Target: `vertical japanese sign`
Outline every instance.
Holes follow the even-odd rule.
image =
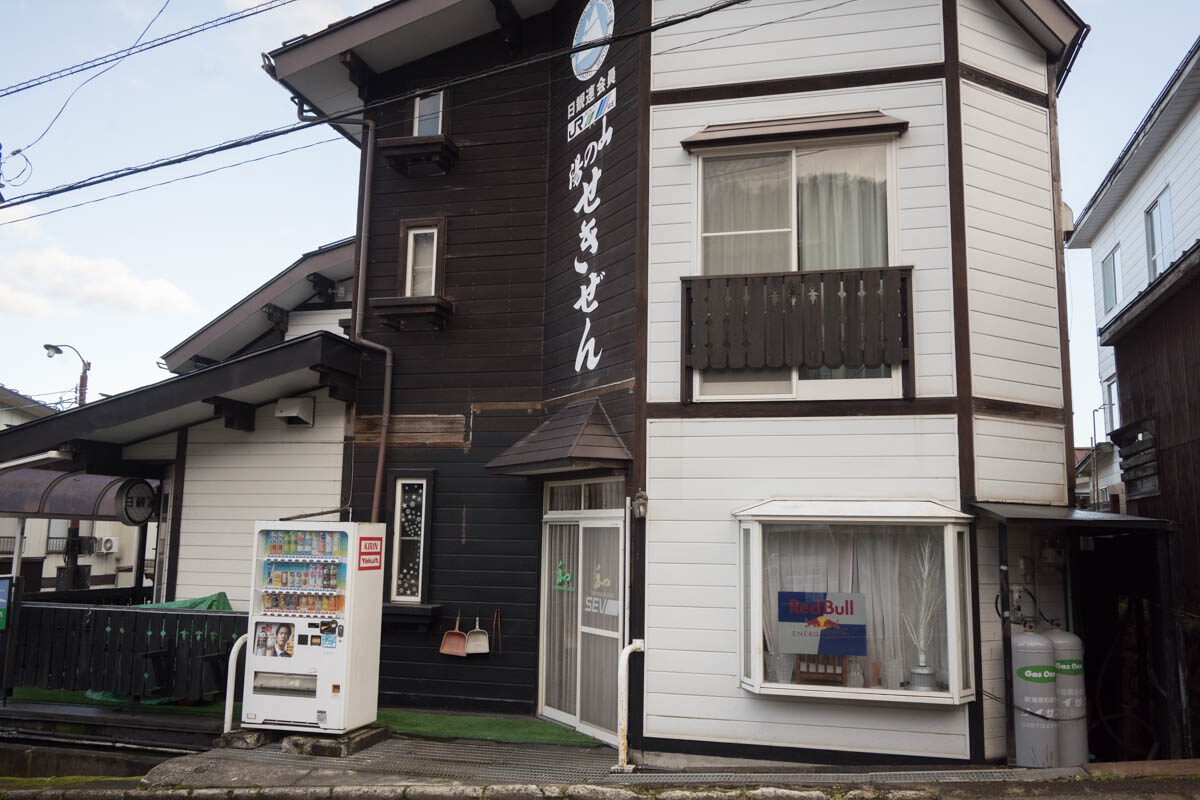
[[[0,579],[0,630],[6,630],[7,626],[7,618],[13,579],[8,577],[4,577]]]
[[[572,306],[582,317],[582,328],[574,363],[575,373],[595,370],[604,351],[593,334],[591,316],[600,307],[597,291],[606,274],[595,267],[603,248],[603,232],[597,224],[603,202],[600,188],[603,170],[597,163],[600,155],[612,142],[614,131],[608,124],[607,114],[616,106],[616,68],[611,66],[605,74],[601,69],[610,46],[605,45],[573,53],[571,63],[575,76],[587,86],[567,106],[567,140],[575,149],[568,176],[568,190],[576,200],[573,209],[578,224],[578,250],[574,257],[573,267],[580,279],[579,296]],[[574,47],[611,37],[615,24],[615,12],[612,0],[589,0],[580,16],[573,42]]]

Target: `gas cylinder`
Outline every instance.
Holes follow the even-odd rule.
[[[1058,766],[1058,735],[1056,715],[1057,703],[1053,644],[1046,636],[1037,634],[1032,620],[1026,620],[1023,631],[1012,635],[1013,696],[1016,762],[1018,766],[1044,768]]]
[[[1056,685],[1058,729],[1059,766],[1066,767],[1084,766],[1088,763],[1088,750],[1086,712],[1086,698],[1083,667],[1083,641],[1075,634],[1062,630],[1057,620],[1051,622],[1051,629],[1044,634],[1052,643],[1056,673]]]

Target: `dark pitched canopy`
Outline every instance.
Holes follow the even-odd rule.
[[[632,457],[614,428],[600,400],[593,398],[574,401],[548,418],[535,429],[487,464],[487,468],[508,474],[531,475],[605,468],[622,468],[632,461]]]

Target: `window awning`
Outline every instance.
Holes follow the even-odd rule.
[[[713,124],[682,140],[681,145],[690,152],[697,149],[831,136],[877,133],[901,133],[908,129],[908,122],[877,110],[748,122]]]
[[[119,521],[116,499],[121,486],[131,478],[27,468],[21,468],[0,473],[0,517],[25,517],[43,519],[75,519],[99,521]],[[158,481],[150,480],[149,484],[157,490]]]
[[[734,517],[746,519],[794,519],[863,521],[876,520],[941,520],[945,522],[969,522],[973,517],[953,508],[934,501],[912,500],[804,500],[772,499],[733,512]]]
[[[1060,506],[1006,503],[976,503],[971,507],[980,517],[1002,522],[1049,527],[1079,528],[1092,529],[1093,533],[1107,528],[1110,533],[1161,530],[1172,530],[1176,528],[1175,522],[1167,520],[1093,511]]]
[[[588,469],[625,468],[632,460],[632,456],[615,430],[600,400],[594,398],[574,401],[548,418],[535,429],[488,463],[486,467],[504,474],[531,475],[579,471]]]

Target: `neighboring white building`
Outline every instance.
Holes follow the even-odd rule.
[[[1150,108],[1078,218],[1068,243],[1069,249],[1090,249],[1092,257],[1095,318],[1099,329],[1114,319],[1183,253],[1200,238],[1200,102],[1200,40],[1196,41]],[[1097,344],[1102,408],[1095,422],[1099,442],[1106,442],[1110,432],[1133,420],[1121,420],[1115,349]],[[1105,509],[1110,495],[1120,495],[1123,509],[1125,492],[1121,476],[1118,450],[1108,447],[1097,454],[1098,494]]]

